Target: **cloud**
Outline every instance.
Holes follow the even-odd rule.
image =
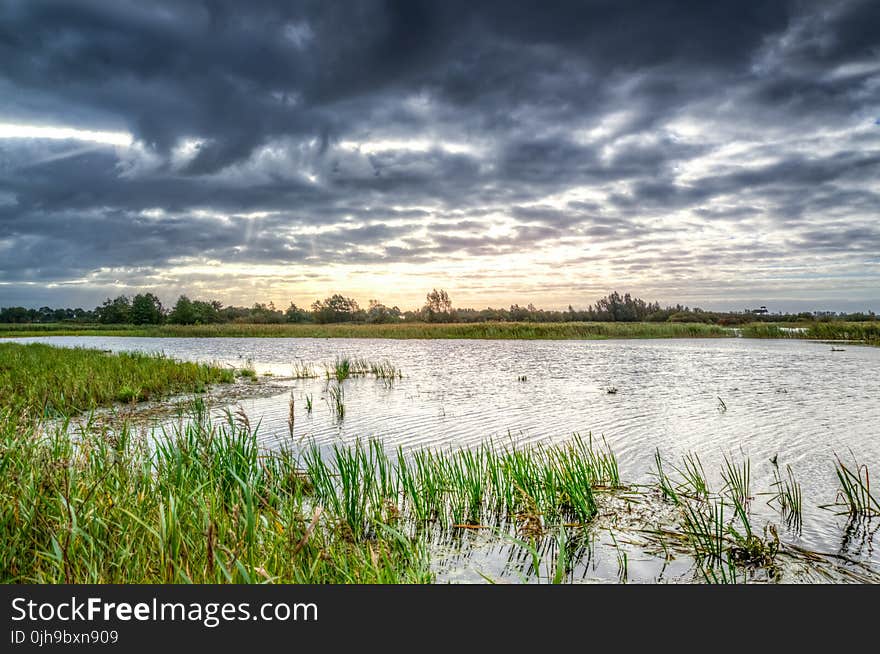
[[[668,301],[719,297],[786,301],[806,294],[804,269],[817,298],[880,308],[877,250],[880,74],[877,4],[866,0],[828,4],[797,1],[751,6],[736,2],[561,2],[549,12],[545,3],[370,1],[344,6],[323,2],[9,2],[0,7],[2,124],[74,130],[52,134],[70,139],[0,138],[0,304],[88,298],[95,303],[111,291],[150,287],[169,295],[194,283],[197,290],[243,302],[311,295],[350,286],[408,307],[422,299],[417,285],[446,284],[458,301],[584,304],[616,286]],[[128,140],[88,141],[85,132],[132,135]]]

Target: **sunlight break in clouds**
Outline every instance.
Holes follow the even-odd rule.
[[[68,127],[50,126],[40,126],[4,123],[0,123],[0,139],[41,139],[64,140],[79,140],[124,147],[132,146],[133,139],[131,134],[123,132],[85,130]]]

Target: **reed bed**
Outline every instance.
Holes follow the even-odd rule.
[[[588,340],[614,338],[668,338],[733,337],[734,331],[721,326],[698,323],[599,322],[536,323],[526,322],[443,323],[411,323],[390,324],[244,324],[240,323],[197,325],[160,325],[156,326],[57,324],[0,324],[0,336],[97,335],[159,337],[270,337],[345,338],[436,339],[469,339]]]
[[[115,402],[136,402],[158,399],[177,393],[204,392],[209,384],[234,382],[233,370],[211,365],[178,361],[159,354],[147,354],[131,352],[115,354],[93,349],[59,348],[41,344],[0,343],[0,394],[6,407],[48,416],[78,413]]]
[[[747,338],[778,338],[835,341],[849,341],[860,342],[875,345],[880,345],[880,322],[874,321],[859,322],[839,321],[811,321],[799,323],[753,323],[742,326],[739,330],[740,335]]]
[[[115,431],[87,424],[71,433],[69,424],[40,425],[6,409],[0,417],[0,444],[2,448],[0,569],[3,582],[64,583],[259,583],[270,581],[301,583],[406,583],[431,581],[425,540],[419,536],[421,527],[433,522],[449,529],[466,522],[589,521],[597,514],[593,488],[620,484],[613,453],[579,437],[567,445],[518,451],[487,446],[444,455],[422,450],[409,457],[386,452],[376,440],[336,447],[328,458],[312,445],[300,458],[286,452],[267,453],[258,448],[257,433],[245,418],[230,412],[225,422],[212,423],[206,415],[156,435],[153,445],[125,426]]]
[[[819,322],[809,325],[807,332],[809,338],[820,340],[842,340],[861,341],[875,345],[880,345],[880,321],[850,322],[834,322]]]
[[[615,456],[605,447],[596,447],[591,440],[575,436],[570,444],[550,447],[532,447],[522,450],[496,447],[488,442],[478,448],[442,454],[426,450],[418,450],[408,455],[399,450],[394,458],[376,441],[359,441],[350,446],[336,446],[328,458],[314,445],[303,456],[303,468],[314,485],[316,497],[342,519],[350,532],[357,538],[369,532],[372,525],[390,513],[416,526],[435,523],[447,529],[462,525],[497,524],[507,521],[573,522],[587,524],[596,514],[595,487],[617,487],[620,483]]]

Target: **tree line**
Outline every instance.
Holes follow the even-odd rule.
[[[745,309],[739,312],[716,312],[680,305],[662,307],[658,302],[650,302],[615,291],[583,309],[550,310],[538,309],[532,303],[525,306],[514,304],[506,308],[455,308],[447,292],[442,289],[431,289],[420,309],[403,311],[397,306],[387,306],[377,300],[370,300],[365,308],[353,299],[338,293],[314,302],[307,308],[292,303],[284,310],[271,303],[257,303],[250,307],[225,306],[217,300],[195,300],[182,294],[171,308],[165,307],[156,295],[149,293],[109,298],[95,309],[0,307],[0,323],[51,323],[68,322],[134,325],[244,323],[269,324],[294,323],[349,323],[448,322],[468,323],[483,322],[565,322],[588,321],[617,322],[700,322],[709,324],[734,325],[760,321],[767,322],[821,321],[834,320],[862,321],[877,320],[874,312],[845,313],[829,312],[775,313]]]

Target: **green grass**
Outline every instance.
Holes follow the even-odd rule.
[[[799,531],[802,524],[803,504],[803,496],[801,486],[796,480],[791,466],[786,466],[786,478],[781,477],[780,473],[775,458],[773,462],[775,481],[773,485],[776,491],[770,502],[777,505],[787,524]]]
[[[622,322],[508,323],[457,323],[451,324],[429,323],[369,324],[228,324],[183,326],[175,325],[147,326],[118,325],[44,324],[0,324],[0,336],[93,335],[159,337],[271,337],[433,339],[546,339],[552,340],[626,338],[730,337],[734,335],[731,330],[719,326],[696,323],[626,323]]]
[[[314,503],[309,482],[304,479],[293,458],[282,453],[267,457],[259,450],[254,432],[231,420],[227,425],[194,424],[168,433],[151,452],[125,428],[113,433],[84,431],[72,440],[61,426],[46,431],[7,412],[0,417],[0,447],[3,453],[0,481],[0,581],[7,583],[256,583],[271,581],[295,583],[410,583],[431,581],[424,545],[387,523],[373,523],[370,538],[354,538],[340,526],[339,516],[330,507]]]
[[[327,379],[334,378],[339,384],[350,377],[353,371],[352,359],[345,357],[338,357],[331,368],[327,368],[326,375]]]
[[[743,337],[752,338],[779,338],[821,340],[833,341],[838,340],[862,342],[874,345],[880,345],[880,321],[850,322],[842,321],[815,322],[811,321],[799,323],[753,323],[742,326],[739,331]]]
[[[326,400],[335,418],[338,422],[343,420],[345,415],[344,390],[343,386],[338,382],[327,388],[327,396]]]
[[[170,428],[151,449],[125,426],[115,431],[85,425],[71,438],[67,425],[45,427],[7,410],[0,415],[0,538],[0,581],[46,583],[252,583],[271,581],[298,583],[402,583],[432,581],[421,524],[434,522],[448,529],[463,522],[501,524],[505,521],[589,522],[597,513],[593,488],[617,484],[617,464],[611,452],[579,437],[565,445],[518,450],[498,449],[491,445],[440,455],[423,449],[407,457],[391,456],[376,440],[336,446],[328,457],[313,446],[300,458],[284,452],[267,453],[259,448],[255,429],[232,412],[225,423],[213,424],[206,418]]]
[[[876,321],[869,322],[819,322],[810,325],[807,333],[810,338],[821,340],[843,340],[862,341],[876,345],[880,345],[880,322]]]
[[[680,515],[678,532],[665,532],[665,537],[680,538],[686,550],[695,560],[699,571],[707,583],[736,583],[747,579],[746,571],[759,569],[764,571],[772,578],[777,575],[776,558],[781,546],[774,526],[766,525],[763,537],[754,530],[750,515],[750,461],[746,458],[738,465],[725,455],[720,476],[725,482],[721,493],[714,493],[709,489],[702,464],[696,454],[689,454],[684,457],[680,468],[673,467],[680,477],[676,481],[666,474],[659,450],[655,455],[657,489],[661,497],[677,506]]]
[[[840,513],[844,513],[854,518],[867,518],[880,515],[880,500],[872,494],[870,480],[870,472],[867,466],[854,461],[851,467],[847,465],[837,456],[835,470],[839,484],[837,499],[836,503],[832,506],[840,509]]]
[[[41,344],[0,343],[0,394],[4,406],[41,415],[74,414],[117,402],[136,402],[163,398],[172,394],[188,392],[203,392],[208,384],[234,381],[231,370],[204,364],[178,361],[158,354],[127,353],[113,354],[91,349],[59,348]]]

